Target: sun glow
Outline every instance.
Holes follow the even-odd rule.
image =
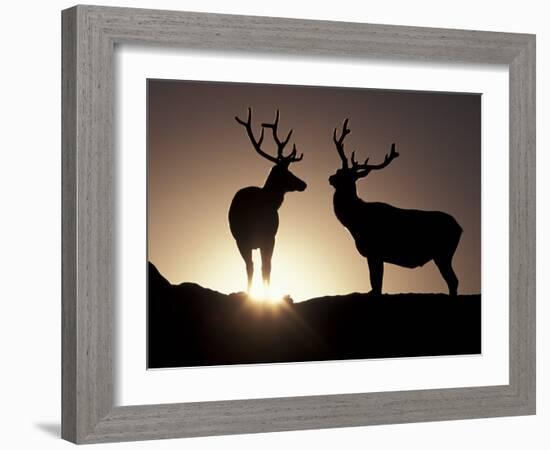
[[[271,283],[270,285],[265,285],[261,279],[259,281],[253,278],[253,282],[249,293],[250,298],[256,302],[263,303],[270,303],[274,304],[282,302],[284,298],[284,294]]]
[[[248,294],[253,301],[260,303],[269,303],[273,304],[282,303],[286,295],[288,294],[281,285],[279,285],[272,279],[269,285],[266,285],[263,281],[261,273],[261,263],[255,265],[256,270],[254,272],[251,288]],[[253,257],[258,257],[258,255],[254,255]]]

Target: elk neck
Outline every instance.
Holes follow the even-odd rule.
[[[267,202],[272,205],[274,209],[278,210],[282,204],[284,199],[285,191],[283,188],[268,177],[262,189],[265,193]]]
[[[355,185],[344,188],[336,189],[333,196],[333,205],[335,214],[341,223],[348,228],[352,226],[353,218],[359,206],[365,202],[358,197]]]

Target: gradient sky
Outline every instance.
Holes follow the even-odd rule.
[[[189,281],[226,293],[244,290],[246,283],[245,267],[229,229],[227,214],[233,196],[242,186],[262,186],[272,165],[255,152],[243,128],[234,119],[235,114],[246,120],[247,106],[253,107],[253,123],[258,136],[261,122],[273,121],[276,109],[280,109],[280,136],[294,129],[291,140],[304,155],[303,161],[291,165],[290,170],[309,184],[305,192],[287,194],[279,212],[280,222],[272,264],[272,284],[298,301],[318,296],[370,291],[368,264],[356,251],[352,237],[334,216],[332,202],[333,190],[327,179],[341,166],[332,139],[332,132],[348,116],[351,133],[345,140],[347,154],[356,151],[356,159],[362,161],[369,155],[371,163],[380,163],[394,141],[401,156],[383,171],[375,171],[357,183],[359,197],[367,201],[380,201],[404,208],[446,211],[455,217],[464,230],[454,261],[454,267],[460,282],[459,293],[479,293],[481,288],[481,96],[477,94],[438,93],[277,85],[159,80],[148,80],[148,259],[174,284]],[[447,286],[431,261],[421,268],[409,269],[385,264],[383,292],[447,292]],[[275,148],[270,135],[266,133],[263,147],[274,155]],[[254,256],[258,280],[260,273],[259,254]]]

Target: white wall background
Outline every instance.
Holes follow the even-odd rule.
[[[47,2],[7,2],[3,4],[1,26],[2,66],[0,70],[0,189],[2,212],[0,224],[1,273],[0,346],[0,413],[2,428],[0,443],[3,448],[67,448],[71,445],[59,439],[60,397],[60,79],[60,10],[73,5],[70,1],[52,0]],[[333,2],[301,2],[286,0],[262,3],[257,0],[119,1],[99,2],[105,5],[139,7],[378,23],[536,33],[537,39],[538,217],[538,388],[538,416],[294,432],[120,444],[116,448],[180,448],[185,445],[187,449],[234,448],[246,449],[314,446],[319,449],[358,448],[461,449],[465,448],[534,449],[549,448],[550,396],[546,376],[550,355],[547,346],[549,339],[549,309],[542,301],[549,293],[548,264],[549,241],[542,231],[550,226],[548,204],[550,178],[542,179],[549,159],[542,151],[548,139],[544,124],[549,123],[548,65],[550,33],[544,2],[527,0],[520,2],[465,0],[458,2],[390,0],[382,2],[360,2],[348,0]]]

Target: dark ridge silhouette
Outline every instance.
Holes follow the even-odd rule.
[[[283,202],[285,193],[305,190],[308,185],[289,171],[289,164],[303,160],[303,153],[299,157],[294,143],[291,153],[284,157],[283,151],[290,139],[293,129],[282,142],[278,136],[279,110],[273,123],[262,123],[260,138],[256,139],[252,127],[252,110],[248,107],[248,116],[246,121],[235,116],[236,121],[245,127],[248,136],[254,148],[261,156],[275,164],[271,170],[263,187],[252,186],[243,188],[236,193],[231,203],[228,216],[231,233],[236,241],[238,249],[245,262],[247,275],[247,291],[250,291],[253,274],[253,267],[252,250],[260,248],[262,263],[262,275],[264,283],[268,285],[270,281],[271,263],[279,222],[278,211]],[[277,157],[272,156],[263,151],[261,147],[263,141],[265,128],[271,129],[277,148]]]
[[[369,157],[361,164],[355,160],[355,152],[351,153],[351,168],[344,151],[344,139],[350,132],[347,118],[343,124],[341,135],[337,139],[337,129],[334,130],[333,140],[343,166],[333,175],[329,177],[329,182],[335,189],[333,200],[334,210],[338,219],[349,231],[354,239],[358,252],[368,260],[372,293],[378,295],[382,293],[382,287],[384,263],[389,263],[408,268],[420,267],[433,259],[447,285],[451,296],[457,296],[459,282],[452,266],[452,260],[463,230],[453,217],[443,212],[400,209],[384,203],[364,201],[357,196],[356,181],[367,176],[371,171],[383,169],[399,156],[393,143],[390,152],[381,164],[368,164]]]
[[[294,304],[290,301],[276,305],[262,305],[251,301],[244,292],[227,295],[190,283],[171,285],[149,262],[148,289],[148,368],[312,361],[470,354],[479,354],[481,350],[481,295],[462,295],[453,297],[443,294],[370,295],[358,293],[318,298]]]

